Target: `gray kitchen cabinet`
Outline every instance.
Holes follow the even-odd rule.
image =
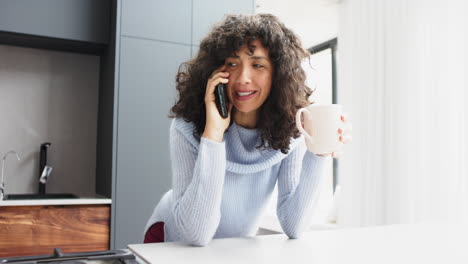
[[[37,0],[2,0],[0,3],[0,32],[24,34],[41,37],[97,43],[105,44],[108,43],[109,33],[110,9],[111,1],[109,0]]]
[[[193,0],[193,23],[192,42],[191,44],[195,45],[199,45],[202,39],[211,29],[214,24],[218,22],[227,14],[254,14],[255,0],[239,0],[235,1],[221,0]]]
[[[121,34],[128,36],[153,39],[163,41],[190,44],[191,38],[191,24],[192,0],[162,1],[164,0],[122,0]]]
[[[116,231],[115,235],[116,243],[116,248],[124,248],[130,243],[143,243],[143,229],[155,206],[164,193],[171,188],[171,170],[169,156],[169,127],[172,119],[168,118],[169,111],[175,100],[175,77],[179,64],[190,58],[190,46],[155,41],[151,41],[134,38],[122,37],[120,44],[120,70],[118,104],[117,163],[116,175],[117,179],[115,205]]]

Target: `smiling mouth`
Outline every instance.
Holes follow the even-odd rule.
[[[235,92],[235,95],[236,99],[240,101],[247,100],[255,96],[257,92],[258,91],[250,91],[248,92]]]
[[[252,94],[256,92],[257,91],[251,91],[249,92],[236,92],[237,96],[247,96]]]

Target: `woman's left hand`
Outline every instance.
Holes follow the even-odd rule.
[[[348,116],[346,114],[342,114],[344,115],[341,115],[341,120],[343,125],[339,128],[337,132],[339,139],[339,141],[343,143],[344,144],[346,144],[352,141],[351,130],[352,132],[352,123],[348,120]],[[331,152],[333,153],[323,154],[318,154],[318,156],[322,156],[322,157],[331,155],[334,158],[339,158],[342,154],[344,152]]]

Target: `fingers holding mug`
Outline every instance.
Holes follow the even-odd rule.
[[[343,122],[347,122],[349,119],[349,115],[347,113],[343,113],[340,118]]]
[[[340,117],[341,121],[343,122],[343,126],[340,127],[337,132],[338,132],[339,136],[339,141],[343,143],[344,144],[346,144],[352,141],[351,130],[352,132],[352,124],[349,120],[349,116],[347,113],[343,113]]]
[[[331,158],[336,158],[336,159],[340,158],[343,154],[343,152],[341,151],[339,152],[332,152],[331,156],[333,157]]]
[[[344,144],[350,143],[352,140],[352,136],[346,136],[340,135],[339,138],[340,142],[342,142]]]
[[[351,135],[352,127],[348,114],[342,111],[342,106],[337,104],[312,104],[300,109],[296,113],[296,125],[299,131],[305,138],[305,143],[309,151],[319,156],[330,156],[334,158],[340,158],[343,154],[343,145],[349,143],[352,139]],[[304,119],[302,115],[304,112]]]

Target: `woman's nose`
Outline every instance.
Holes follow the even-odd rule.
[[[248,67],[241,67],[240,70],[239,75],[237,79],[237,82],[240,84],[247,84],[251,83],[251,73]]]

